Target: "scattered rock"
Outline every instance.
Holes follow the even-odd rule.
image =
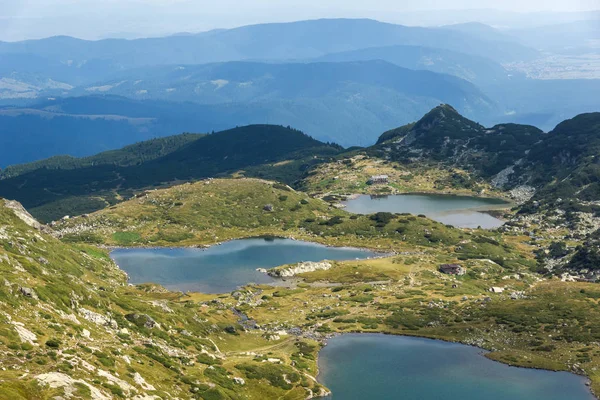
[[[137,372],[135,372],[133,378],[135,383],[141,387],[145,390],[149,391],[153,391],[157,389],[152,385],[147,383],[143,377]]]
[[[79,312],[82,317],[87,320],[94,323],[99,325],[111,327],[115,329],[118,327],[115,321],[108,317],[84,308],[79,308]]]
[[[514,291],[516,292],[512,292],[510,296],[511,299],[514,300],[526,298],[524,292],[520,291]]]
[[[125,319],[126,319],[131,322],[138,326],[143,326],[150,329],[151,328],[158,327],[158,323],[149,316],[146,314],[142,314],[133,313],[125,315]]]
[[[38,299],[38,297],[34,290],[30,288],[26,287],[20,287],[19,290],[23,296],[35,299]]]
[[[536,191],[534,187],[523,185],[515,188],[510,191],[510,195],[513,200],[517,203],[521,204],[526,202],[530,200],[534,195]]]
[[[243,378],[239,377],[234,377],[233,379],[235,383],[241,385],[245,385],[245,380]]]

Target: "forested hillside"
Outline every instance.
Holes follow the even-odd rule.
[[[310,166],[338,154],[343,149],[338,145],[322,143],[294,129],[267,125],[253,125],[202,136],[184,135],[141,143],[121,150],[83,159],[59,158],[9,168],[0,182],[0,196],[19,200],[35,215],[46,222],[66,215],[88,213],[132,196],[136,190],[170,184],[174,182],[229,175],[235,172],[240,172],[248,176],[264,177],[290,183],[300,178]]]

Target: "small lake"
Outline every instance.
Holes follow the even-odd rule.
[[[400,399],[405,400],[587,400],[596,399],[585,385],[587,378],[564,372],[555,372],[512,367],[484,358],[482,350],[474,347],[426,339],[374,334],[347,334],[329,340],[328,345],[319,353],[319,381],[333,391],[332,399],[347,400],[379,399],[384,400]]]
[[[160,284],[171,290],[192,291],[207,293],[225,293],[249,283],[273,283],[274,279],[263,273],[256,271],[257,267],[267,269],[281,265],[309,261],[362,259],[376,256],[376,253],[360,249],[328,247],[318,244],[287,239],[259,239],[234,240],[206,249],[184,248],[116,249],[110,255],[120,268],[127,272],[133,284],[146,283],[150,282]]]
[[[510,203],[497,199],[447,195],[411,194],[376,196],[362,195],[343,203],[346,211],[358,214],[370,214],[378,212],[409,213],[416,215],[422,214],[432,219],[442,223],[464,228],[476,228],[493,229],[503,225],[505,222],[481,211],[506,208],[510,207]]]

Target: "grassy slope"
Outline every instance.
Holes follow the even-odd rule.
[[[342,156],[337,161],[320,165],[314,168],[300,184],[301,188],[309,193],[321,196],[327,195],[372,194],[416,193],[442,193],[479,196],[484,194],[489,196],[504,197],[502,192],[491,187],[489,183],[475,177],[468,171],[454,167],[432,166],[412,164],[403,164],[371,156],[362,151]],[[382,185],[368,185],[367,182],[372,175],[388,175],[390,184]]]
[[[526,237],[500,238],[497,234],[453,229],[417,216],[393,216],[384,225],[365,216],[354,219],[324,202],[264,181],[247,179],[204,182],[157,191],[84,218],[66,221],[58,229],[89,227],[88,231],[65,239],[91,239],[110,244],[151,245],[198,244],[234,237],[289,233],[331,244],[359,244],[402,251],[399,255],[382,259],[334,263],[333,269],[303,275],[304,281],[291,288],[261,286],[244,288],[240,296],[192,294],[184,296],[143,287],[126,287],[102,251],[80,244],[66,245],[44,236],[60,255],[86,250],[99,271],[86,267],[91,280],[113,271],[114,283],[104,277],[104,291],[91,285],[90,298],[79,302],[101,313],[110,309],[116,321],[131,330],[130,338],[105,333],[102,328],[83,322],[95,340],[91,345],[115,349],[144,362],[127,366],[116,353],[107,355],[117,363],[112,368],[124,379],[130,381],[133,368],[158,387],[184,393],[196,386],[207,391],[207,386],[187,384],[160,363],[173,363],[187,378],[216,382],[221,394],[234,398],[237,392],[252,398],[305,398],[304,388],[276,388],[266,380],[281,383],[282,373],[293,376],[292,360],[297,370],[315,376],[317,344],[307,339],[296,345],[296,338],[276,333],[283,329],[299,328],[308,336],[355,331],[416,335],[474,344],[494,351],[488,356],[509,364],[586,373],[592,380],[593,389],[600,390],[600,378],[595,371],[600,365],[600,353],[589,345],[600,339],[600,316],[597,305],[600,293],[594,285],[543,280],[529,271],[534,258]],[[199,345],[216,352],[205,339],[212,338],[226,357],[222,365],[235,376],[243,377],[248,384],[227,389],[231,381],[200,364],[184,366],[186,360],[168,356],[151,361],[122,342],[143,340],[150,335],[158,342],[185,349],[194,359]],[[66,349],[75,348],[76,356],[103,365],[94,354],[82,353],[74,344],[76,339],[85,342],[75,325],[62,332],[51,327],[51,322],[41,319],[23,321],[27,327],[38,326],[43,338],[60,337]],[[19,350],[17,338],[7,328],[9,339],[1,341],[17,350],[10,350],[12,360],[47,358],[48,364],[33,365],[33,374],[59,369],[65,355],[57,353],[55,362],[47,350]],[[261,324],[261,330],[229,335],[222,329],[237,325],[228,308],[234,306]],[[163,328],[149,330],[124,321],[122,315],[133,310],[153,316]],[[461,261],[469,272],[458,279],[437,273],[437,264]],[[283,360],[284,366],[255,362],[251,368],[240,364],[254,363],[248,351]],[[78,283],[65,285],[65,272],[54,273],[48,278],[37,270],[36,279],[56,279],[59,286],[79,288]],[[306,217],[328,221],[337,215],[343,222],[331,226],[305,222]],[[147,302],[160,298],[174,313],[167,313]],[[32,393],[21,381],[12,380],[4,386]],[[80,367],[65,370],[77,377],[89,377]],[[163,335],[168,330],[187,329],[193,337],[177,334]],[[489,294],[490,286],[506,287],[505,294]],[[263,211],[264,203],[274,204],[274,212]],[[298,383],[312,385],[310,379],[299,378]],[[62,321],[56,312],[50,312],[52,320]],[[37,292],[44,293],[39,284],[31,284]],[[15,308],[6,308],[9,314],[16,315]],[[63,303],[64,312],[75,312]],[[16,220],[6,223],[21,227]],[[194,237],[181,237],[184,232]],[[301,208],[290,211],[298,203]],[[516,291],[516,300],[509,298]]]
[[[304,399],[307,392],[300,386],[313,387],[312,379],[301,379],[298,370],[290,366],[290,355],[295,344],[287,339],[270,341],[263,337],[261,332],[242,332],[236,322],[236,318],[220,300],[207,296],[200,302],[190,302],[179,294],[148,286],[134,288],[126,285],[124,274],[112,263],[105,252],[90,246],[65,244],[26,225],[9,210],[0,205],[0,267],[4,281],[0,291],[0,351],[3,369],[0,373],[0,399],[41,399],[64,394],[64,389],[39,386],[34,378],[40,374],[53,373],[65,374],[79,381],[66,390],[78,398],[89,398],[91,390],[99,390],[108,398],[130,398],[137,394],[154,394],[162,397],[235,399],[240,398],[259,398],[266,388],[259,379],[249,378],[244,370],[234,366],[244,364],[260,369],[254,376],[274,376],[279,385],[268,388],[271,397]],[[261,350],[285,361],[283,365],[265,364],[253,361],[253,356],[240,353],[250,349],[260,354]],[[151,328],[129,321],[125,316],[132,313],[149,316],[160,325]],[[302,341],[312,350],[306,352],[304,370],[312,375],[316,374],[314,357],[317,347]],[[82,313],[85,308],[110,319],[113,326],[86,320]],[[25,329],[35,336],[31,343],[20,339],[17,329]],[[24,297],[20,291],[21,287],[34,289],[37,298]],[[155,390],[138,383],[134,379],[136,373],[141,375]],[[283,373],[296,377],[291,384],[281,383]],[[233,376],[246,378],[246,385],[240,385],[233,382]],[[223,364],[212,371],[205,363]],[[226,327],[236,328],[236,334],[225,333]]]
[[[449,248],[462,258],[485,257],[499,260],[511,269],[518,265],[529,266],[530,262],[524,259],[509,245],[503,242],[496,232],[465,232],[422,217],[384,213],[378,216],[357,216],[338,209],[319,199],[315,199],[277,183],[254,179],[218,179],[153,191],[140,197],[84,217],[73,218],[54,225],[64,240],[124,246],[190,246],[211,244],[230,239],[265,235],[293,237],[333,245],[367,247],[375,249],[401,251],[416,248]],[[265,205],[273,205],[273,211],[264,210]],[[473,239],[459,246],[469,235]]]

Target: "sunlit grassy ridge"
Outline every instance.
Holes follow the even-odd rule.
[[[137,395],[155,395],[161,397],[220,399],[257,398],[266,390],[260,379],[270,378],[280,383],[268,389],[271,397],[305,398],[316,385],[290,364],[289,355],[296,346],[306,346],[305,371],[314,375],[316,345],[301,341],[296,345],[288,340],[268,340],[259,332],[244,332],[227,305],[209,295],[201,302],[190,302],[182,295],[149,285],[137,287],[126,286],[125,274],[113,264],[105,251],[85,245],[67,245],[26,225],[8,209],[0,205],[0,267],[4,281],[0,289],[0,351],[3,369],[0,373],[0,399],[48,398],[55,396],[82,398],[131,398]],[[254,356],[240,353],[251,349],[259,354],[263,347],[266,355],[282,359],[282,364],[263,364],[254,360]],[[282,380],[283,374],[298,377],[289,384]],[[236,383],[235,376],[244,380]]]

